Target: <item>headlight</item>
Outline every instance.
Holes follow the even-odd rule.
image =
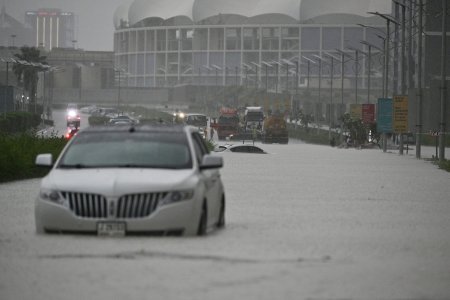
[[[164,205],[176,203],[178,202],[192,199],[192,198],[194,194],[194,190],[186,190],[182,191],[174,191],[169,193],[160,203],[161,206]]]
[[[63,205],[64,200],[58,191],[54,190],[46,189],[41,189],[40,192],[40,198],[47,201]]]

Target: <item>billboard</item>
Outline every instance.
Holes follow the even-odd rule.
[[[392,99],[390,98],[379,98],[377,104],[377,132],[380,133],[392,133],[392,124],[393,110]]]
[[[408,97],[406,96],[394,96],[393,101],[393,132],[396,133],[404,133],[408,132]]]
[[[373,124],[375,121],[375,105],[373,104],[362,104],[362,122],[365,124]]]

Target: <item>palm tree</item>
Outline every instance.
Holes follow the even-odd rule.
[[[41,56],[40,52],[37,48],[24,46],[20,48],[21,52],[22,53],[14,54],[18,61],[15,65],[14,63],[13,70],[20,85],[20,82],[28,93],[30,98],[30,104],[34,104],[36,100],[36,96],[38,79],[38,72],[44,70],[43,64],[46,64],[45,59],[46,61],[46,56]]]

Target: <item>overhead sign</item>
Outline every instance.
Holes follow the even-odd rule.
[[[375,120],[375,105],[373,104],[362,104],[362,122],[365,124],[373,124]]]
[[[380,98],[378,99],[377,110],[377,132],[380,133],[392,133],[392,122],[393,110],[392,99],[390,98]]]
[[[408,97],[406,96],[394,96],[393,101],[393,131],[396,133],[404,133],[408,132]]]

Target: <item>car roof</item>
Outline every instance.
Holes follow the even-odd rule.
[[[126,126],[128,125],[118,126],[92,126],[87,128],[82,131],[86,133],[99,132],[151,132],[182,133],[186,131],[195,131],[194,127],[175,124],[174,125],[170,124],[146,124],[144,125],[132,125]]]

